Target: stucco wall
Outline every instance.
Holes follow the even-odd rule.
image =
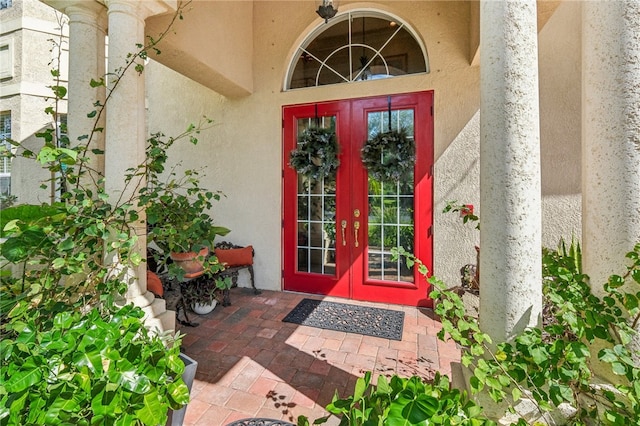
[[[276,290],[281,289],[281,191],[282,149],[281,108],[285,105],[416,91],[433,90],[435,99],[434,262],[434,273],[450,285],[460,283],[459,267],[475,261],[475,249],[479,235],[472,225],[463,225],[457,215],[441,213],[447,202],[453,200],[474,205],[479,214],[479,69],[469,64],[469,36],[470,8],[467,2],[390,2],[378,3],[342,2],[340,12],[360,8],[375,8],[395,15],[409,24],[420,34],[428,51],[431,73],[283,92],[282,86],[291,56],[304,37],[323,22],[315,15],[313,2],[279,2],[262,1],[253,3],[253,12],[252,95],[227,99],[155,62],[147,70],[150,128],[175,135],[204,113],[214,119],[217,125],[201,135],[198,147],[185,146],[174,153],[190,167],[208,166],[207,176],[203,181],[209,188],[222,190],[227,196],[216,205],[213,213],[218,223],[233,229],[227,239],[240,244],[253,244],[256,250],[257,287]],[[541,116],[542,127],[543,237],[544,245],[555,246],[560,236],[571,238],[572,232],[579,234],[580,117],[579,71],[579,14],[569,4],[561,7],[548,23],[540,36]],[[216,16],[210,16],[208,22],[216,22]],[[189,23],[188,12],[183,22]]]
[[[561,237],[569,242],[573,237],[579,242],[581,238],[581,25],[581,7],[580,2],[563,2],[558,8],[539,35],[540,122],[541,134],[541,162],[543,207],[543,227],[542,242],[545,247],[556,248]]]
[[[474,247],[479,244],[479,231],[471,221],[464,224],[459,214],[451,212],[443,214],[443,210],[450,201],[456,201],[460,204],[470,204],[474,206],[474,214],[480,216],[479,197],[479,172],[480,113],[477,112],[437,161],[435,166],[434,177],[435,186],[434,205],[434,274],[449,286],[456,286],[461,284],[460,268],[467,264],[476,264],[476,252]]]
[[[155,55],[154,51],[149,52],[155,59],[173,69],[227,96],[245,96],[251,93],[253,82],[252,56],[253,50],[253,1],[216,1],[196,0],[187,5],[184,15],[188,18],[176,20],[164,41],[165,54]],[[146,34],[155,38],[168,28],[172,15],[150,17],[146,23]]]

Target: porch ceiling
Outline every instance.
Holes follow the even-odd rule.
[[[253,90],[252,58],[253,52],[253,1],[203,1],[192,1],[184,12],[185,20],[176,20],[170,32],[163,41],[160,55],[149,52],[152,57],[159,62],[201,84],[227,97],[236,98],[251,94]],[[169,15],[153,16],[147,19],[145,28],[146,34],[155,37],[167,28],[173,16]]]
[[[201,0],[190,3],[187,20],[177,22],[174,29],[163,42],[162,54],[154,57],[157,61],[182,74],[227,97],[234,98],[250,95],[253,90],[253,34],[254,30],[253,1],[228,1],[222,2]],[[469,34],[469,61],[472,66],[479,66],[480,22],[480,0],[469,0],[470,13]],[[538,31],[541,31],[563,0],[537,0]],[[169,15],[149,17],[146,23],[147,35],[156,35],[165,29],[170,19]]]

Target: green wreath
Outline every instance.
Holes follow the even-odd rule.
[[[299,173],[308,178],[317,180],[329,176],[335,172],[340,164],[338,157],[339,147],[334,130],[315,127],[311,127],[303,131],[299,138],[297,148],[291,151],[289,165]]]
[[[416,159],[415,148],[415,144],[413,138],[409,138],[405,129],[400,129],[381,133],[372,138],[367,141],[361,151],[362,161],[370,176],[379,181],[399,181],[413,171]]]

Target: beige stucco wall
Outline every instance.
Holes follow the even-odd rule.
[[[579,242],[581,238],[581,39],[581,2],[563,2],[558,8],[539,35],[540,116],[541,140],[541,162],[543,207],[543,225],[542,246],[556,248],[561,236],[568,242],[574,237]]]
[[[163,41],[164,54],[156,55],[154,51],[149,52],[159,62],[204,85],[224,95],[234,97],[245,96],[251,93],[253,86],[252,54],[253,50],[253,1],[217,1],[195,0],[185,7],[184,20],[178,19],[171,24],[172,14],[152,17],[146,20],[146,34],[155,38],[171,25],[171,29]]]
[[[479,110],[466,125],[436,162],[434,174],[435,187],[434,204],[434,271],[437,277],[444,281],[448,286],[455,286],[461,283],[460,268],[467,264],[476,264],[476,252],[474,247],[479,244],[480,235],[475,223],[471,222],[464,224],[459,214],[451,212],[444,214],[443,210],[450,201],[456,201],[460,204],[470,204],[474,206],[474,214],[479,215],[481,210],[479,204],[479,175],[480,171],[479,156],[480,126],[480,115]]]

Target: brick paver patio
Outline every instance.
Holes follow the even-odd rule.
[[[301,413],[313,420],[326,414],[324,408],[336,391],[343,397],[352,394],[355,381],[368,370],[389,376],[396,373],[403,376],[419,375],[428,379],[437,371],[447,374],[451,372],[450,362],[459,361],[460,353],[453,342],[444,343],[435,338],[440,326],[430,309],[352,301],[328,297],[323,299],[405,311],[405,318],[402,342],[350,333],[338,332],[281,322],[282,318],[305,297],[319,298],[323,297],[282,292],[264,291],[259,296],[244,288],[233,288],[231,292],[232,305],[227,307],[218,306],[212,313],[201,316],[189,312],[190,319],[199,323],[198,327],[177,326],[184,335],[183,352],[198,361],[196,377],[191,394],[192,398],[186,411],[185,426],[222,426],[235,420],[250,417],[263,417],[286,420],[294,423]],[[337,425],[337,419],[332,419],[326,424]]]

